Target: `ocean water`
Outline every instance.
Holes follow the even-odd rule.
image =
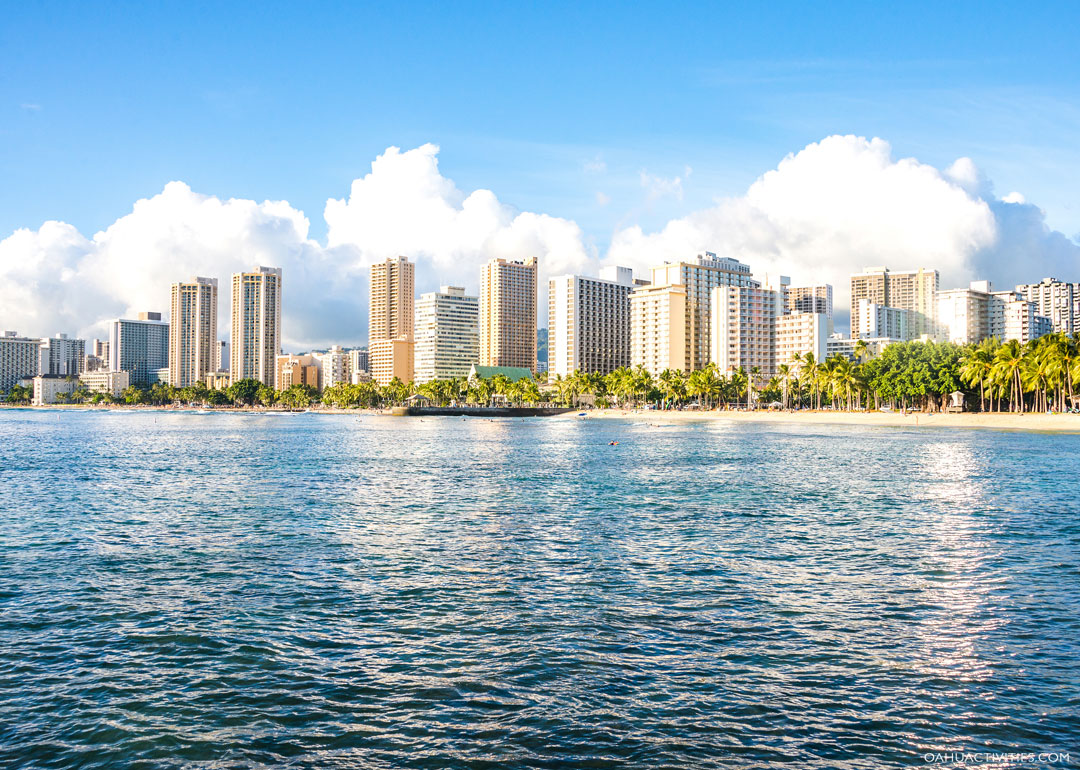
[[[325,416],[16,411],[0,411],[0,766],[25,768],[627,768],[778,767],[871,768],[943,765],[931,756],[960,751],[1060,752],[1055,768],[1080,762],[1080,436],[985,431],[795,426],[563,418],[510,421]]]

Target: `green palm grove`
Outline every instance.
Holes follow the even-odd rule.
[[[642,367],[621,368],[605,375],[580,371],[542,383],[527,379],[514,382],[502,375],[470,381],[463,378],[432,381],[418,385],[396,379],[383,387],[374,382],[333,385],[320,392],[301,384],[279,391],[254,380],[240,380],[224,390],[213,390],[200,383],[182,389],[159,383],[147,388],[128,387],[118,399],[80,387],[61,400],[70,403],[170,404],[175,402],[213,406],[254,406],[303,409],[319,403],[334,408],[379,408],[403,403],[416,394],[436,405],[509,403],[519,405],[551,402],[571,406],[590,401],[600,407],[654,405],[659,408],[735,408],[766,404],[783,408],[878,409],[884,407],[931,411],[945,410],[950,394],[958,390],[966,394],[968,407],[988,411],[1065,411],[1074,407],[1075,384],[1080,382],[1080,336],[1053,333],[1028,343],[990,339],[976,345],[914,341],[890,345],[874,358],[860,339],[855,345],[856,362],[837,355],[818,362],[811,353],[780,364],[776,376],[765,379],[757,368],[723,373],[713,363],[688,374],[668,368],[655,377]],[[4,397],[10,403],[28,403],[33,391],[15,385]]]

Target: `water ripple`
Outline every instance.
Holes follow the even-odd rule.
[[[0,765],[47,768],[299,768],[910,767],[929,751],[1080,751],[1080,550],[1079,437],[969,431],[913,431],[711,423],[677,425],[560,419],[517,422],[192,414],[4,412],[0,425]]]

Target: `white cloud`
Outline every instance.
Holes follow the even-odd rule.
[[[595,256],[578,225],[570,220],[511,208],[486,189],[464,192],[439,172],[436,145],[405,151],[392,147],[373,161],[371,172],[353,182],[347,198],[328,200],[324,212],[329,234],[325,245],[310,238],[308,217],[284,201],[227,200],[194,192],[182,182],[173,182],[89,239],[68,223],[49,221],[36,230],[21,229],[0,241],[0,327],[38,336],[61,332],[101,337],[107,319],[144,310],[168,310],[170,283],[198,274],[219,278],[221,333],[227,331],[230,274],[259,263],[284,268],[286,349],[359,342],[366,339],[368,265],[399,253],[416,260],[419,292],[449,281],[476,290],[480,265],[490,257],[539,257],[543,277],[562,272],[591,272]],[[1046,226],[1044,213],[1015,192],[1000,200],[972,160],[963,157],[943,172],[913,159],[893,160],[887,141],[835,135],[791,155],[751,185],[746,194],[673,220],[655,233],[633,226],[615,232],[605,262],[631,265],[642,271],[665,259],[689,256],[707,249],[748,262],[757,276],[778,271],[798,282],[833,282],[839,308],[846,306],[849,274],[871,264],[886,264],[893,268],[938,267],[944,287],[959,286],[974,278],[988,278],[1001,288],[1050,275],[1077,281],[1080,245]],[[641,176],[649,193],[678,196],[690,169],[674,179]]]
[[[65,222],[47,222],[37,231],[22,229],[0,242],[0,326],[36,336],[64,331],[86,336],[103,336],[107,319],[147,310],[168,311],[170,283],[198,274],[218,278],[221,334],[229,327],[229,284],[231,273],[259,264],[283,267],[285,344],[288,349],[333,343],[361,343],[366,339],[368,266],[373,261],[403,253],[418,262],[418,289],[427,290],[447,281],[477,289],[480,265],[491,257],[539,257],[543,274],[584,270],[589,259],[579,226],[568,220],[532,212],[519,212],[500,202],[489,189],[465,194],[439,172],[434,144],[404,152],[392,147],[376,159],[369,174],[353,182],[349,199],[327,201],[328,244],[324,246],[308,237],[309,223],[304,214],[283,201],[224,200],[195,192],[182,182],[170,182],[158,195],[136,202],[132,211],[89,240]]]
[[[416,259],[418,277],[424,274],[431,288],[439,282],[457,282],[473,288],[478,284],[480,266],[492,257],[519,258],[537,256],[544,276],[585,269],[590,259],[579,226],[571,220],[529,212],[520,212],[501,202],[491,190],[480,189],[466,194],[438,171],[438,146],[428,144],[405,152],[393,146],[374,161],[371,173],[353,182],[347,200],[329,199],[325,207],[329,246],[352,246],[366,264],[400,254]]]
[[[1041,212],[1031,206],[995,200],[989,183],[970,159],[961,158],[944,172],[912,159],[893,160],[890,146],[885,140],[835,135],[784,158],[777,168],[761,176],[742,197],[720,200],[714,207],[670,221],[658,232],[646,233],[636,226],[616,232],[605,262],[630,265],[643,270],[659,260],[711,250],[749,263],[757,276],[776,272],[792,276],[793,283],[830,282],[835,287],[838,306],[847,307],[850,274],[870,265],[887,265],[896,270],[925,266],[941,270],[943,287],[960,286],[975,278],[988,278],[1001,288],[1040,277],[1047,270],[1074,270],[1080,250],[1065,237],[1047,230]]]
[[[683,197],[683,183],[692,173],[691,166],[686,166],[682,176],[667,178],[651,175],[644,170],[639,173],[640,185],[647,191],[649,202],[666,197],[671,197],[681,201]]]

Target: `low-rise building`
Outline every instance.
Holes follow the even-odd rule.
[[[276,373],[274,387],[278,390],[284,390],[295,384],[302,384],[320,391],[320,361],[316,356],[308,354],[302,355],[285,355],[276,357]]]
[[[205,381],[206,387],[211,390],[227,390],[231,383],[231,376],[229,371],[217,371],[206,374]]]
[[[77,377],[59,374],[41,374],[33,377],[33,392],[32,403],[37,406],[54,404],[61,400],[59,396],[73,394],[78,387],[79,381]]]
[[[86,389],[92,392],[106,393],[113,398],[119,398],[122,394],[131,384],[131,372],[127,371],[106,371],[85,372],[80,376],[79,380]]]
[[[839,355],[852,361],[857,361],[855,347],[860,339],[866,344],[866,357],[877,357],[888,345],[906,341],[902,339],[882,337],[875,338],[845,338],[838,334],[833,334],[826,342],[826,358],[830,358],[835,355]]]

